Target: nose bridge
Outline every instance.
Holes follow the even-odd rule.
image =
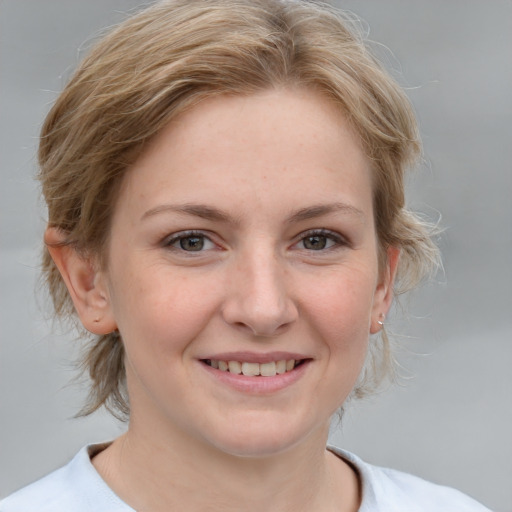
[[[297,316],[297,310],[290,293],[290,281],[285,263],[271,243],[262,241],[239,253],[230,277],[231,283],[230,292],[225,305],[225,318],[229,323],[246,326],[256,335],[271,336],[279,329],[291,323]]]

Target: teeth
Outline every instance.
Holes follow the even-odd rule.
[[[298,361],[292,359],[288,360],[282,360],[265,363],[240,362],[236,361],[206,360],[204,361],[212,367],[221,371],[228,371],[234,374],[242,374],[245,376],[259,376],[268,377],[283,374],[294,369]]]
[[[275,362],[271,362],[269,363],[265,363],[260,365],[260,374],[263,376],[275,376],[276,374],[276,366]]]
[[[256,363],[253,363],[243,362],[241,366],[243,375],[248,376],[255,376],[260,375],[260,364]]]
[[[228,364],[229,372],[232,373],[238,374],[242,373],[242,368],[240,363],[236,361],[229,361]]]
[[[285,360],[281,360],[276,362],[276,373],[278,374],[282,374],[286,372],[286,362]]]

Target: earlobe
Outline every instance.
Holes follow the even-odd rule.
[[[104,273],[96,268],[95,261],[82,255],[72,246],[64,243],[65,237],[63,232],[57,228],[50,227],[45,230],[45,244],[65,283],[79,317],[84,327],[89,331],[95,334],[106,334],[116,330],[117,326],[111,308],[106,280]]]
[[[376,334],[383,328],[384,320],[392,304],[394,293],[394,283],[400,255],[400,249],[391,246],[387,251],[387,256],[385,268],[382,271],[378,285],[375,292],[370,329],[370,334]]]

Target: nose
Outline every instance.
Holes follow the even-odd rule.
[[[260,251],[249,254],[241,255],[230,270],[228,280],[228,292],[224,302],[222,313],[225,321],[234,326],[246,330],[256,336],[271,337],[280,333],[296,321],[298,317],[298,310],[290,289],[291,280],[285,264],[280,262],[273,250]]]

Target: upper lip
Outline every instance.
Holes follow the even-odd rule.
[[[259,353],[243,351],[239,351],[235,352],[226,352],[214,354],[210,354],[204,357],[198,359],[202,360],[233,361],[256,363],[266,363],[283,360],[292,360],[290,359],[299,360],[309,359],[311,358],[303,354],[292,352],[279,351],[263,353]]]

